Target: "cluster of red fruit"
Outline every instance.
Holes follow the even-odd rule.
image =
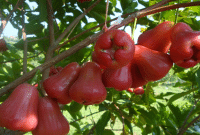
[[[156,26],[156,27],[141,34],[138,39],[138,45],[134,45],[134,43],[128,34],[122,31],[118,30],[110,30],[101,35],[98,39],[94,48],[93,57],[93,61],[97,62],[103,70],[102,78],[105,87],[112,87],[119,91],[124,90],[130,90],[130,88],[140,89],[140,92],[142,86],[146,84],[150,81],[154,81],[159,80],[165,76],[169,71],[174,63],[179,66],[185,68],[189,68],[194,66],[200,62],[200,31],[193,31],[190,26],[186,24],[181,22],[174,25],[173,22],[167,21]]]
[[[60,110],[59,106],[56,101],[55,101],[49,97],[40,97],[39,99],[39,94],[36,87],[31,85],[27,83],[23,83],[16,87],[9,97],[0,105],[0,127],[6,127],[7,129],[14,130],[18,130],[23,132],[27,132],[32,131],[33,135],[64,135],[68,133],[69,131],[69,124],[67,120],[63,115]]]
[[[58,103],[63,104],[68,104],[73,100],[78,103],[88,105],[99,104],[105,100],[107,95],[106,87],[112,87],[119,91],[126,90],[131,92],[131,88],[135,88],[133,92],[137,95],[144,93],[143,85],[150,81],[155,81],[161,79],[167,74],[174,63],[181,67],[187,68],[195,66],[200,60],[200,31],[193,31],[186,23],[178,23],[174,26],[172,22],[167,21],[160,24],[154,28],[141,34],[138,40],[138,45],[135,45],[133,41],[129,35],[123,31],[119,30],[109,30],[100,36],[96,42],[92,56],[93,62],[84,63],[81,67],[76,61],[69,64],[63,68],[61,67],[56,68],[52,67],[50,71],[49,76],[43,83],[43,87],[48,95],[48,97],[39,98],[38,92],[35,86],[25,83],[18,86],[12,93],[9,98],[4,101],[0,106],[0,126],[13,130],[18,130],[26,132],[31,130],[34,135],[55,134],[63,135],[69,133],[69,124],[67,120],[63,115],[60,110]],[[170,54],[168,54],[169,48],[170,50]]]

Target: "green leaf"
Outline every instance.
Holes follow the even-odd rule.
[[[161,134],[159,126],[157,126],[153,128],[153,135],[160,135]]]
[[[115,0],[110,0],[110,3],[111,1],[114,7],[115,7],[117,3],[117,1]]]
[[[136,104],[144,104],[145,103],[141,98],[140,96],[133,94],[130,100],[131,101]]]
[[[109,129],[105,129],[104,132],[104,134],[102,135],[115,135],[115,133],[113,131]]]
[[[103,104],[99,104],[99,113],[101,111],[108,110]]]
[[[103,2],[101,2],[96,6],[92,9],[92,11],[97,12],[100,14],[105,14],[106,10],[106,3],[102,1]],[[114,15],[114,13],[113,13],[111,5],[109,3],[108,14],[108,15],[112,15],[110,14]]]
[[[176,124],[180,126],[181,126],[183,121],[183,120],[186,118],[182,117],[182,114],[180,108],[177,106],[173,106],[175,105],[171,104],[169,105],[168,105],[171,111],[175,117],[176,118],[175,121],[176,119]]]
[[[148,1],[138,0],[138,2],[142,5],[146,7],[150,6],[149,5]]]
[[[25,41],[21,40],[14,44],[15,47],[21,50],[25,49],[24,48],[24,42]],[[29,45],[28,46],[28,52],[35,52],[35,49],[34,51],[33,46]]]
[[[42,33],[42,31],[44,27],[42,24],[30,23],[26,23],[25,25],[26,31],[27,36],[29,34],[35,34]]]
[[[78,112],[80,110],[82,110],[80,109],[84,106],[83,105],[78,103],[74,101],[72,101],[72,103],[70,105],[70,111],[73,112]]]
[[[86,30],[96,26],[99,24],[96,22],[91,22],[89,23],[88,23],[82,28]],[[91,31],[94,32],[97,30],[95,29],[93,30]]]
[[[132,2],[132,0],[120,0],[121,6],[123,10],[124,11]]]
[[[197,83],[198,83],[199,91],[200,93],[200,68],[196,73],[195,75]]]
[[[107,124],[111,117],[111,113],[108,111],[104,113],[98,121],[96,125],[96,131],[97,135],[103,135],[104,131],[105,128]]]
[[[74,127],[79,131],[77,132],[81,132],[81,128],[78,122],[73,122],[69,124]]]
[[[149,112],[143,109],[140,109],[137,111],[141,113],[140,117],[143,117],[146,122],[146,123],[152,125],[150,124],[155,123],[155,119],[154,118]]]
[[[178,129],[175,123],[172,119],[168,118],[165,119],[166,125],[164,129],[165,133],[167,133],[167,135],[176,135],[177,133],[177,129]]]
[[[124,119],[125,126],[126,125],[129,129],[132,134],[133,134],[133,130],[132,127],[131,122],[130,122],[126,119]]]
[[[191,89],[193,90],[189,90],[189,91],[176,94],[171,97],[168,102],[167,105],[169,105],[176,100],[188,94],[190,94],[190,93],[195,91],[199,89]]]
[[[130,13],[136,11],[137,9],[135,8],[139,5],[138,4],[137,2],[133,2],[130,4],[129,5],[124,11],[124,15],[126,13]]]
[[[38,4],[40,12],[40,21],[47,21],[47,8],[46,4],[47,6],[46,0],[39,0],[39,4]]]
[[[70,108],[67,104],[66,106],[65,104],[64,109],[68,111],[74,120],[78,119],[77,118],[77,117],[76,113],[71,112]]]
[[[89,16],[94,18],[99,24],[104,23],[105,19],[106,18],[102,15],[94,11],[92,11],[88,13]]]

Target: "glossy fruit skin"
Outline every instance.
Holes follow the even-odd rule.
[[[193,67],[198,63],[200,62],[200,31],[193,31],[191,27],[188,25],[184,23],[178,23],[173,27],[172,32],[171,38],[172,40],[172,44],[170,50],[170,56],[174,63],[179,66],[184,68],[188,68]]]
[[[132,80],[132,84],[131,88],[136,88],[140,86],[141,86],[145,85],[149,82],[143,78],[138,66],[135,61],[135,59],[133,59],[131,63],[131,72]]]
[[[31,131],[35,129],[38,123],[38,111],[37,113],[38,106],[39,94],[36,87],[31,85],[27,83],[23,83],[16,87],[9,97],[0,105],[0,125],[3,127],[5,127],[11,130],[18,130],[24,132],[26,132]]]
[[[94,50],[96,54],[97,60],[98,58],[98,64],[103,65],[108,68],[115,69],[122,67],[128,64],[132,59],[132,55],[134,54],[135,48],[134,42],[128,34],[123,31],[119,30],[109,30],[107,31],[101,35],[99,37],[95,45]]]
[[[105,87],[102,82],[102,75],[100,67],[97,63],[93,62],[88,62],[83,65],[79,74],[78,78],[71,87],[69,91],[69,96],[70,94],[71,99],[81,104],[88,105],[99,104],[105,100],[107,95],[107,91],[106,91]]]
[[[9,49],[6,47],[6,43],[4,39],[2,39],[4,38],[0,39],[0,52],[3,52]]]
[[[128,88],[127,91],[131,93],[133,93],[133,88]]]
[[[105,70],[102,76],[103,84],[104,82],[105,87],[110,87],[114,88],[118,91],[120,91],[128,89],[130,86],[131,88],[132,82],[131,69],[131,65],[129,62],[129,64],[125,66],[118,69],[108,69],[110,68],[105,69]]]
[[[165,76],[169,71],[171,68],[173,64],[173,63],[169,55],[165,53],[149,49],[149,48],[143,46],[137,45],[136,44],[136,49],[134,57],[134,59],[138,67],[143,78],[148,81],[154,81],[159,80]]]
[[[48,78],[43,82],[43,86],[47,94],[52,98],[56,99],[56,101],[62,104],[67,104],[71,102],[72,101],[70,97],[69,96],[69,90],[70,88],[77,78],[79,74],[81,68],[78,63],[74,62],[71,63],[64,67],[65,68],[56,74]]]
[[[39,99],[38,112],[39,122],[38,120],[38,125],[35,130],[32,131],[33,135],[64,135],[68,134],[69,130],[70,129],[69,124],[67,120],[63,115],[60,110],[59,106],[56,101],[55,101],[49,97],[44,97]]]
[[[98,63],[99,65],[102,70],[105,70],[106,68],[107,67],[101,64],[99,64],[100,63],[96,55],[95,51],[93,51],[92,54],[92,61]]]
[[[171,34],[171,30],[174,24],[172,23],[174,22],[166,21],[158,25],[154,28],[143,33],[138,37],[138,45],[141,45],[151,49],[154,50],[162,52],[167,53],[171,45],[171,40],[170,36]]]
[[[144,91],[143,87],[138,87],[133,90],[133,91],[135,94],[136,95],[140,95],[144,94],[145,91]]]

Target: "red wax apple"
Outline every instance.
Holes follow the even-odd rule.
[[[100,67],[97,63],[93,62],[88,62],[83,65],[79,74],[78,78],[71,87],[69,91],[69,96],[70,94],[71,99],[81,104],[87,105],[98,104],[99,104],[105,100],[107,95],[107,91],[106,91],[105,87],[102,82],[102,73]]]
[[[60,110],[59,106],[56,101],[55,101],[49,97],[39,98],[38,113],[38,117],[39,119],[38,124],[35,130],[32,131],[33,135],[67,135],[70,129],[69,124],[67,120],[63,115]]]
[[[31,131],[35,129],[38,123],[38,111],[37,113],[38,106],[39,94],[36,87],[31,85],[27,83],[23,83],[16,87],[9,97],[0,105],[0,126],[5,127],[11,130],[17,130],[25,132]]]
[[[129,62],[129,64],[125,66],[118,69],[108,69],[110,68],[105,69],[104,74],[103,72],[102,78],[103,82],[106,87],[112,87],[119,91],[125,90],[129,88],[130,86],[131,88],[132,82],[131,69],[131,65]]]
[[[171,38],[172,40],[172,44],[170,50],[170,56],[174,63],[179,66],[184,68],[188,68],[193,67],[198,63],[200,62],[200,31],[193,31],[191,27],[188,25],[184,23],[178,23],[173,27],[172,32]]]
[[[105,67],[115,69],[120,68],[126,65],[133,59],[132,57],[134,53],[135,49],[134,41],[131,39],[130,35],[129,35],[123,31],[119,30],[108,30],[99,37],[95,45],[94,50],[96,54],[96,58],[99,60],[97,61],[100,65],[104,65]]]
[[[80,67],[78,63],[74,62],[71,63],[66,66],[66,67],[56,74],[48,78],[43,82],[43,86],[49,97],[56,99],[57,101],[58,102],[62,104],[67,104],[71,102],[72,101],[70,97],[69,96],[69,90],[73,83],[74,83],[78,76],[80,71]]]
[[[171,33],[171,30],[174,24],[174,23],[170,21],[166,21],[162,23],[156,26],[156,27],[141,34],[138,39],[138,45],[141,45],[151,49],[154,50],[162,52],[167,53],[171,45],[171,41],[170,37]]]

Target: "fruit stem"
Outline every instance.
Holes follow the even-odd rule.
[[[134,33],[136,28],[137,22],[137,18],[135,18],[134,21],[132,29],[132,37],[131,37],[134,41]]]
[[[179,9],[178,7],[176,10],[175,22],[174,25],[177,24],[178,17]],[[180,0],[178,0],[178,4],[180,4]]]
[[[107,26],[106,21],[107,23],[107,17],[109,4],[109,0],[107,0],[106,8],[105,21],[104,30],[106,31],[107,30]]]

